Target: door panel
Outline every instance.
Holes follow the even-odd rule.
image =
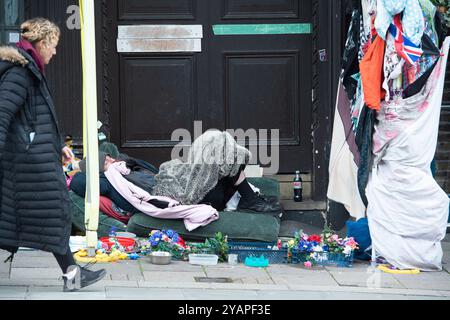
[[[295,0],[249,0],[245,1],[241,0],[224,0],[223,3],[224,10],[223,19],[243,19],[284,18],[298,18],[299,1]]]
[[[150,0],[152,1],[144,0],[118,0],[119,11],[118,9],[119,16],[119,20],[174,20],[195,19],[195,0]]]
[[[193,124],[196,120],[202,121],[202,129],[256,129],[279,129],[280,141],[272,141],[269,132],[269,143],[280,146],[280,173],[299,170],[312,172],[311,119],[311,84],[312,38],[310,33],[274,34],[273,27],[296,24],[310,24],[312,20],[311,0],[193,0],[189,1],[147,0],[115,0],[108,3],[109,17],[117,17],[112,26],[116,34],[118,25],[144,25],[191,24],[204,26],[200,52],[180,53],[130,52],[118,52],[110,57],[109,66],[118,79],[112,77],[112,97],[111,102],[112,116],[111,139],[120,146],[121,151],[147,160],[157,165],[170,159],[171,147],[179,142],[170,141],[172,132],[179,128],[188,129],[194,137]],[[261,30],[266,34],[214,34],[213,26],[231,24],[269,25],[262,28],[256,28],[257,33]],[[267,137],[260,136],[260,142],[265,142]],[[259,142],[247,141],[250,146]]]
[[[210,86],[212,108],[225,109],[222,113],[223,119],[215,119],[220,129],[233,129],[240,128],[245,131],[249,129],[279,129],[279,142],[271,141],[270,144],[279,144],[280,157],[279,172],[290,172],[297,170],[312,172],[311,114],[312,38],[310,33],[296,34],[285,34],[279,31],[296,24],[308,24],[312,22],[312,12],[311,1],[278,1],[222,0],[222,8],[214,1],[210,8],[211,26],[219,26],[236,24],[235,28],[228,28],[230,34],[223,32],[227,28],[222,28],[218,34],[211,32],[209,38],[208,54],[210,62],[208,69],[212,80]],[[247,146],[252,146],[256,142],[249,141]],[[228,11],[223,15],[223,7]],[[264,137],[258,137],[263,143]],[[249,34],[245,34],[245,30],[249,30]]]
[[[129,56],[123,56],[121,60],[121,93],[122,101],[120,106],[121,122],[121,144],[122,148],[143,147],[167,147],[175,145],[170,140],[172,131],[178,128],[190,128],[194,120],[195,112],[194,105],[196,93],[196,87],[194,80],[195,57],[191,56]]]
[[[298,53],[273,54],[248,54],[242,53],[238,55],[232,54],[225,54],[226,63],[225,78],[226,83],[225,102],[226,117],[225,128],[282,128],[280,138],[293,144],[299,144],[299,130],[297,118],[298,92],[297,88],[298,70]],[[253,140],[249,143],[258,143]],[[259,114],[264,116],[254,117]]]

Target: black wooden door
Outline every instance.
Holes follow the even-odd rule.
[[[114,18],[103,32],[118,37],[117,26],[136,25],[202,25],[203,35],[200,52],[130,52],[107,51],[104,47],[104,83],[103,90],[107,92],[111,140],[120,146],[121,151],[147,160],[157,165],[170,159],[172,147],[179,142],[170,140],[174,129],[186,128],[194,138],[194,121],[201,121],[203,131],[210,128],[256,130],[258,140],[246,141],[251,145],[267,140],[261,129],[279,129],[279,141],[272,141],[270,131],[267,137],[269,144],[279,145],[279,172],[291,172],[296,169],[312,172],[311,117],[311,81],[312,41],[308,26],[312,20],[311,0],[116,0],[107,2],[106,16]],[[286,34],[278,31],[287,24],[303,24],[305,32]]]

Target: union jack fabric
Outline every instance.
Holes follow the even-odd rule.
[[[404,59],[411,65],[415,63],[422,55],[424,51],[420,47],[416,45],[404,35],[399,15],[396,15],[394,19],[394,23],[390,25],[388,29],[390,33],[394,36],[395,40],[395,46],[397,54]]]

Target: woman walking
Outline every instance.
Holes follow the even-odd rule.
[[[70,202],[61,163],[61,154],[64,160],[69,160],[74,156],[68,147],[64,147],[54,106],[45,77],[45,67],[56,53],[60,32],[59,28],[52,22],[43,18],[35,18],[21,24],[21,40],[16,47],[0,47],[0,226],[0,248],[11,252],[10,261],[20,246],[52,252],[63,272],[64,291],[74,291],[98,281],[106,275],[105,270],[91,271],[77,265],[69,248],[69,242],[71,227]]]

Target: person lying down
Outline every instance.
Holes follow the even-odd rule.
[[[218,217],[218,212],[225,209],[229,200],[238,192],[241,197],[236,210],[246,212],[280,215],[283,209],[275,197],[267,197],[255,191],[246,179],[244,170],[251,157],[249,150],[237,144],[230,133],[213,130],[206,132],[194,141],[188,152],[187,162],[176,159],[165,162],[160,166],[159,171],[156,175],[146,170],[138,170],[128,161],[118,160],[103,152],[99,152],[100,194],[108,198],[117,206],[123,210],[132,214],[142,212],[160,218],[184,218],[195,211],[199,213],[197,224],[205,225]],[[81,171],[73,176],[70,187],[77,195],[84,197],[86,184],[85,159],[79,165]]]

